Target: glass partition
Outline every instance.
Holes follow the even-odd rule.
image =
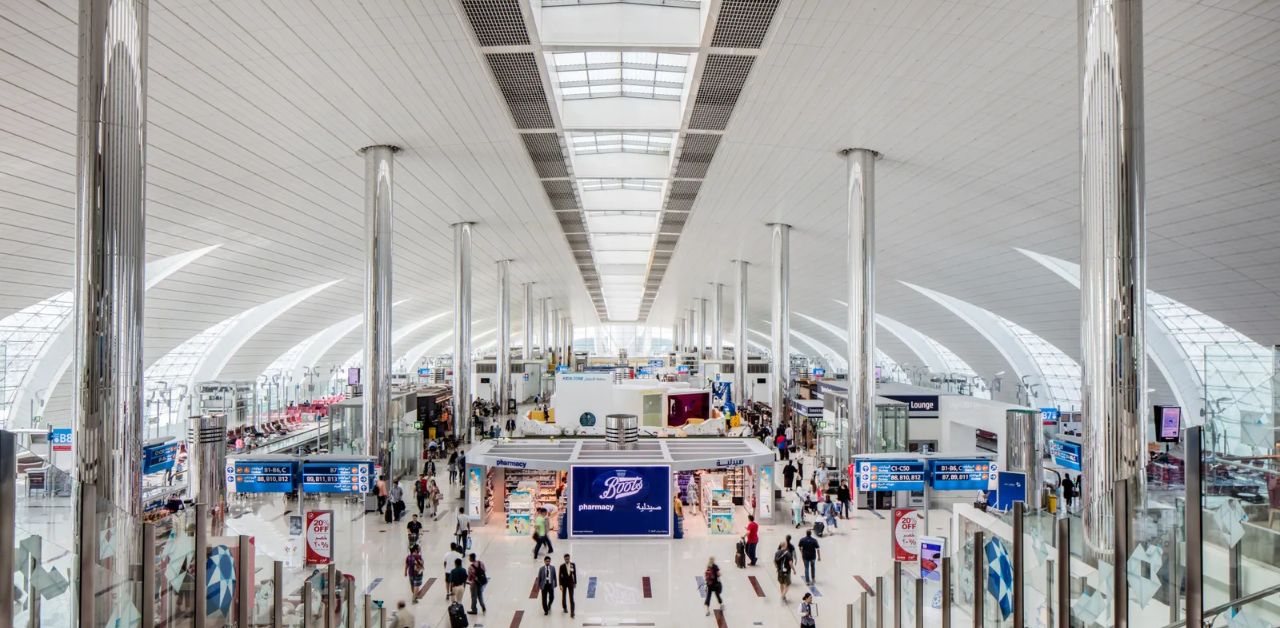
[[[893,404],[883,405],[877,404],[875,410],[873,432],[876,439],[873,445],[873,453],[894,452],[900,452],[907,451],[908,439],[908,421],[906,404]]]

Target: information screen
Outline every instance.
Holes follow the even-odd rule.
[[[1155,406],[1155,414],[1157,422],[1157,442],[1178,442],[1181,430],[1181,408],[1176,406]]]
[[[668,411],[667,416],[668,426],[675,427],[682,426],[694,419],[709,419],[710,405],[710,392],[691,392],[689,393],[672,393],[668,395]]]
[[[934,490],[949,491],[962,491],[966,490],[979,491],[987,489],[991,478],[991,462],[984,459],[953,459],[949,460],[930,460],[930,485]]]
[[[149,445],[144,445],[143,453],[142,473],[145,475],[165,471],[173,468],[175,464],[178,448],[177,440]]]
[[[303,462],[301,470],[301,485],[303,493],[368,493],[372,484],[372,464],[366,461],[326,461],[324,462]]]
[[[858,491],[890,492],[897,491],[923,491],[925,483],[925,466],[922,460],[864,460],[855,461],[854,480]]]
[[[235,491],[243,493],[286,493],[291,492],[295,489],[296,461],[251,461],[239,460],[232,463],[233,468]]]
[[[1066,469],[1074,471],[1082,471],[1081,457],[1082,449],[1081,444],[1069,441],[1054,439],[1048,440],[1048,448],[1049,454],[1054,463]]]

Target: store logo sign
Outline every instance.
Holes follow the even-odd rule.
[[[737,467],[743,466],[745,463],[744,459],[729,459],[725,460],[716,460],[715,466],[718,468]]]
[[[527,467],[528,463],[523,461],[515,461],[511,460],[497,459],[495,462],[495,466],[502,467],[506,467],[523,469]]]
[[[627,477],[615,476],[604,479],[604,483],[605,490],[600,495],[600,499],[608,499],[619,500],[638,494],[644,490],[644,482],[642,477]]]

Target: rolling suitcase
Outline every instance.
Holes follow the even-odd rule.
[[[734,561],[736,566],[739,568],[745,568],[746,564],[746,544],[744,540],[739,540],[736,545]]]
[[[464,628],[468,626],[469,622],[463,605],[457,602],[453,602],[448,609],[449,624],[450,628]]]
[[[815,521],[813,527],[814,534],[818,537],[823,537],[825,532],[825,524],[821,521]]]

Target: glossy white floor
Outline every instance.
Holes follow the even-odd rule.
[[[771,559],[775,547],[790,533],[796,541],[804,534],[787,523],[762,526],[758,566],[740,570],[732,564],[736,535],[709,536],[699,517],[688,517],[685,538],[678,540],[554,540],[556,563],[566,551],[572,555],[580,573],[576,619],[561,611],[558,598],[550,615],[544,617],[539,599],[531,596],[536,568],[530,538],[507,536],[502,523],[475,528],[472,548],[486,564],[492,581],[485,592],[488,613],[473,617],[472,626],[717,626],[721,618],[705,615],[697,584],[709,557],[714,555],[724,574],[723,626],[798,626],[797,605],[806,588],[798,574],[785,604],[781,600]],[[855,600],[863,589],[854,576],[859,574],[869,582],[891,569],[888,519],[863,511],[821,540],[822,552],[814,588],[822,626],[844,626],[846,604]],[[312,502],[307,507],[333,508],[336,522],[335,551],[339,568],[354,575],[360,588],[375,582],[371,595],[394,608],[396,601],[409,599],[408,583],[402,572],[407,545],[404,523],[387,524],[375,514],[364,515],[357,504],[335,499],[320,506]],[[427,523],[422,541],[429,577],[438,578],[421,602],[411,608],[419,626],[447,626],[441,563],[453,535],[453,516]],[[287,528],[287,505],[277,496],[253,503],[254,514],[243,514],[228,524],[236,532],[257,536],[261,554],[279,558]],[[935,533],[943,532],[948,520],[945,511],[935,511],[931,524]],[[456,485],[447,504],[449,514],[457,513]],[[744,513],[734,518],[740,532],[746,525]],[[757,580],[763,595],[758,594],[749,577]],[[645,595],[644,580],[649,579],[649,597]]]

